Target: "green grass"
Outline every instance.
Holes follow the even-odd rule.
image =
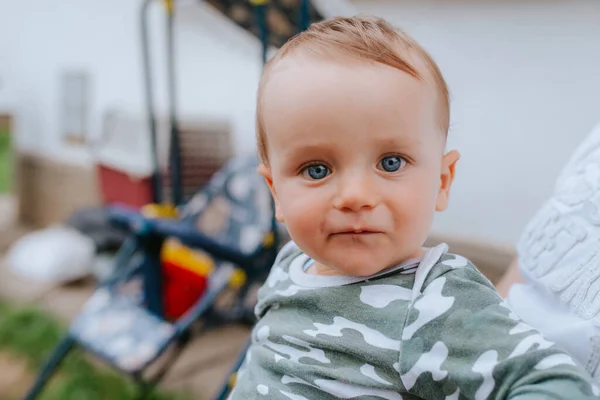
[[[11,135],[7,132],[0,130],[0,193],[6,193],[10,192],[12,188],[13,172],[13,158],[11,142]]]
[[[64,361],[54,378],[47,386],[39,400],[129,400],[135,397],[136,392],[135,387],[129,380],[107,369],[101,369],[91,364],[86,358],[81,350],[77,349],[71,352]],[[13,308],[4,304],[0,303],[0,351],[7,351],[17,357],[25,359],[34,376],[64,334],[64,327],[55,319],[34,308]],[[151,396],[151,400],[182,400],[190,398],[181,394],[169,393],[158,390]]]

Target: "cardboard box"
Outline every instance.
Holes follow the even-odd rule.
[[[35,153],[18,152],[16,156],[18,207],[18,221],[24,224],[41,227],[63,222],[79,209],[100,204],[100,197],[98,191],[96,176],[92,167],[70,164]]]

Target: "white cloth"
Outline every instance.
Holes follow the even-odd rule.
[[[527,226],[517,246],[521,272],[526,283],[513,285],[509,292],[507,300],[513,310],[527,323],[540,331],[550,340],[554,341],[567,351],[600,383],[600,123],[577,149],[559,177],[553,195],[542,207]]]
[[[5,260],[9,268],[18,275],[32,281],[48,283],[65,283],[83,278],[91,273],[96,249],[95,241],[71,227],[58,225],[33,232],[21,238],[14,243],[9,250]]]

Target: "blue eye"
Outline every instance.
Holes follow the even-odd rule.
[[[380,164],[380,168],[387,172],[395,172],[402,168],[405,162],[406,162],[402,157],[398,156],[388,156],[381,159]]]
[[[305,176],[307,173],[308,175],[311,179],[318,180],[322,179],[329,175],[330,171],[329,168],[322,164],[314,164],[316,165],[311,165],[305,168],[304,172]]]

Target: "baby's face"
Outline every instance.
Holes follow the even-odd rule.
[[[353,60],[321,62],[311,58],[294,55],[282,60],[273,70],[264,90],[263,115],[267,136],[269,163],[258,168],[271,186],[276,203],[277,218],[285,223],[292,238],[300,248],[317,262],[320,273],[362,276],[370,275],[420,254],[432,222],[434,210],[444,210],[458,155],[455,151],[444,156],[445,136],[440,130],[435,90],[429,85],[391,67]]]

